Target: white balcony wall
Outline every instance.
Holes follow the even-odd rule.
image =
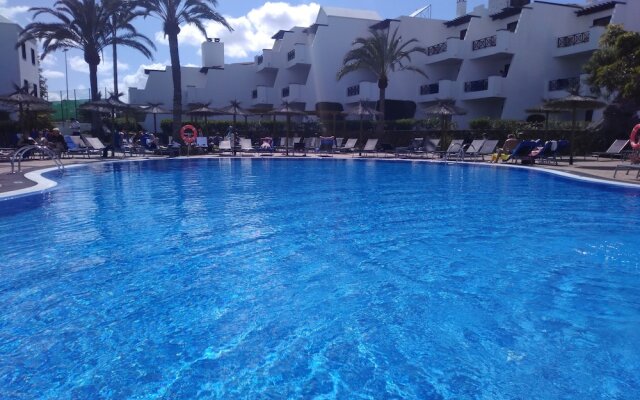
[[[300,43],[296,43],[293,47],[294,57],[290,60],[287,61],[287,69],[301,64],[309,64],[308,49],[308,45]]]
[[[437,54],[433,54],[427,57],[427,64],[437,63],[452,60],[464,58],[466,49],[465,45],[465,41],[455,37],[451,37],[440,43],[446,43],[446,51]]]
[[[606,27],[599,26],[595,26],[583,31],[570,32],[557,38],[551,45],[554,47],[554,51],[553,55],[556,57],[561,57],[574,55],[587,52],[592,52],[598,49],[600,37],[606,32]],[[561,46],[559,48],[559,41]]]
[[[262,86],[258,86],[254,89],[257,96],[253,97],[252,95],[251,103],[253,106],[262,105],[266,105],[268,104],[275,105],[279,103],[279,99],[275,96],[275,89],[271,87]]]

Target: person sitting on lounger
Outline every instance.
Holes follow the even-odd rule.
[[[498,148],[496,153],[492,154],[491,161],[492,163],[496,163],[500,160],[504,160],[508,158],[511,153],[517,146],[520,142],[514,134],[509,134],[506,140],[503,145],[502,148]]]
[[[261,138],[261,142],[260,149],[263,150],[273,150],[273,139],[270,137],[263,137],[265,138]]]

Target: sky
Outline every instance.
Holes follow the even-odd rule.
[[[376,11],[382,18],[393,18],[411,13],[431,3],[431,18],[448,20],[455,18],[456,0],[398,0],[329,0],[307,1],[294,0],[284,1],[231,0],[218,0],[217,10],[234,29],[232,33],[219,24],[207,23],[207,33],[209,37],[221,39],[225,45],[225,63],[253,61],[253,57],[273,45],[272,37],[277,31],[295,26],[309,26],[314,22],[320,6],[328,6]],[[128,87],[143,88],[146,81],[145,68],[162,69],[170,63],[168,43],[162,32],[161,22],[152,16],[135,22],[137,30],[151,39],[157,47],[153,60],[147,59],[138,52],[124,48],[118,48],[119,90],[125,93],[124,100],[128,97]],[[67,69],[65,73],[65,54],[61,52],[51,54],[40,62],[48,85],[50,100],[58,100],[61,96],[66,97],[67,77],[70,96],[73,100],[73,90],[76,89],[78,98],[88,98],[89,71],[80,51],[71,48],[66,55]],[[0,14],[24,26],[33,20],[29,7],[51,7],[54,0],[0,0]],[[186,66],[201,66],[200,45],[204,39],[200,32],[191,26],[185,26],[179,36],[181,65]],[[107,49],[103,54],[103,61],[98,70],[99,86],[102,92],[113,90],[113,74],[111,51]],[[486,4],[487,0],[468,0],[468,11],[478,5]],[[561,0],[557,2],[570,2]]]

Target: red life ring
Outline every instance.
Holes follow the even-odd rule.
[[[638,137],[637,137],[640,132],[640,123],[636,124],[632,131],[630,135],[630,144],[633,149],[636,150],[640,149],[640,142],[638,141]]]
[[[190,125],[184,125],[180,130],[180,136],[183,141],[188,144],[195,142],[198,135],[198,131],[197,130],[194,126]]]

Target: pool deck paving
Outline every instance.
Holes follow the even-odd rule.
[[[536,164],[530,167],[537,169],[547,169],[564,173],[578,177],[600,180],[605,182],[620,183],[628,185],[637,185],[640,189],[640,179],[637,178],[638,170],[632,170],[627,175],[627,169],[619,170],[614,179],[615,167],[624,162],[618,159],[598,159],[577,157],[573,165],[569,165],[568,159],[559,160],[558,165]],[[18,194],[26,189],[35,187],[38,183],[25,175],[31,172],[56,167],[52,159],[33,159],[21,161],[21,172],[12,173],[11,164],[7,161],[0,162],[0,195],[9,196],[14,192]],[[166,156],[143,156],[145,157],[109,158],[94,157],[90,158],[66,158],[62,160],[65,167],[73,165],[93,163],[101,163],[119,161],[166,158]],[[354,154],[334,154],[329,158],[312,153],[308,153],[305,158],[344,159],[353,159],[364,158]],[[416,162],[425,161],[438,161],[433,159],[409,158],[399,158],[392,155],[386,155],[386,157],[366,157],[367,160],[374,160],[378,159]],[[490,166],[513,166],[513,163],[490,164],[485,160],[478,163]],[[198,157],[217,158],[222,157],[217,155],[206,155]],[[272,157],[277,158],[285,157],[284,154],[278,153]],[[238,155],[234,158],[249,158]],[[253,158],[261,158],[256,153]],[[303,158],[299,156],[295,158]]]

